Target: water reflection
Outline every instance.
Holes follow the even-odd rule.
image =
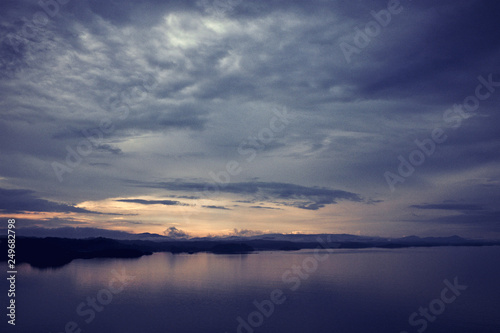
[[[471,287],[429,327],[429,332],[500,332],[500,323],[497,300],[500,270],[495,260],[500,257],[500,247],[484,248],[452,248],[373,250],[336,250],[310,274],[294,270],[314,255],[314,251],[282,252],[269,252],[245,255],[181,254],[159,253],[137,259],[111,259],[77,260],[61,268],[39,270],[20,264],[18,273],[19,332],[63,332],[66,322],[73,321],[85,332],[218,332],[238,332],[238,317],[246,318],[257,309],[253,303],[268,301],[273,290],[281,289],[286,301],[276,306],[272,315],[254,332],[398,332],[403,331],[416,332],[416,328],[408,325],[408,316],[438,296],[443,287],[443,280],[457,277]],[[116,277],[116,272],[122,272],[131,278],[121,292],[117,292],[89,324],[84,321],[90,317],[77,314],[76,308],[89,297],[98,297],[101,290],[110,288],[110,281]],[[293,282],[283,280],[283,274],[287,271],[301,283],[292,291]],[[240,327],[240,333],[250,333],[247,329]]]

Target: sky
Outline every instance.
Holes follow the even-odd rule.
[[[366,0],[289,0],[111,1],[41,0],[4,0],[0,5],[0,218],[16,218],[18,227],[89,227],[132,232],[175,233],[184,236],[272,233],[344,233],[393,237],[458,235],[475,238],[500,238],[500,75],[498,61],[500,54],[500,4],[494,1]]]

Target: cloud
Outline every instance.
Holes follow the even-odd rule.
[[[176,205],[183,206],[189,206],[189,205],[178,201],[168,200],[153,200],[133,199],[122,199],[118,200],[115,200],[119,202],[124,202],[135,203],[145,205],[161,205],[172,206]]]
[[[350,192],[320,187],[310,187],[286,183],[266,182],[252,182],[221,184],[198,182],[188,182],[182,181],[151,183],[129,181],[130,185],[142,187],[160,188],[173,191],[195,192],[200,196],[204,194],[206,190],[232,194],[242,196],[250,196],[256,201],[265,201],[308,210],[317,210],[331,204],[335,204],[342,200],[357,202],[364,202],[364,200],[360,195]],[[216,196],[210,196],[210,198],[216,198]]]
[[[0,5],[0,42],[0,175],[1,187],[27,189],[25,194],[10,192],[22,199],[20,205],[7,199],[0,204],[5,212],[34,211],[89,213],[73,204],[122,197],[136,198],[157,196],[159,191],[179,193],[175,200],[204,200],[206,187],[216,194],[207,198],[246,201],[248,205],[230,208],[236,214],[249,207],[295,207],[315,219],[317,211],[342,201],[369,203],[347,221],[361,221],[352,230],[361,230],[372,221],[365,209],[388,207],[386,220],[395,220],[415,202],[441,203],[444,195],[435,189],[436,183],[458,202],[478,202],[489,212],[500,194],[500,187],[489,188],[486,196],[471,180],[499,179],[500,114],[496,111],[500,96],[498,87],[486,100],[481,100],[479,108],[455,130],[443,121],[445,111],[475,93],[479,76],[488,77],[499,83],[498,60],[500,56],[498,17],[500,3],[464,0],[402,1],[403,10],[347,62],[339,45],[344,41],[353,44],[356,33],[374,19],[371,14],[387,8],[387,0],[363,1],[269,1],[129,0],[107,1],[69,1],[44,25],[35,25],[32,36],[25,36],[25,25],[41,7],[36,1],[2,1]],[[385,171],[397,172],[399,155],[406,158],[417,148],[414,141],[429,138],[434,128],[443,128],[448,139],[398,188],[398,195],[392,196],[383,177]],[[89,139],[85,133],[93,133],[93,149],[59,181],[50,163],[72,164],[67,151],[78,151]],[[237,161],[243,170],[226,185],[210,183],[208,172],[224,170],[229,161]],[[477,207],[428,205],[410,207],[439,217],[444,212],[483,212]],[[273,110],[286,107],[294,118],[281,130],[264,139],[274,116]],[[99,132],[102,122],[111,124],[110,131]],[[171,204],[154,200],[142,205]],[[222,201],[203,204],[223,207]],[[137,186],[132,186],[123,179],[134,179]],[[226,229],[227,220],[219,222],[220,229]],[[51,201],[38,196],[49,192]],[[297,226],[287,225],[288,232]]]
[[[248,208],[257,209],[262,209],[277,210],[282,210],[279,208],[272,207],[258,206],[251,206]]]
[[[97,150],[107,152],[109,152],[113,154],[121,154],[122,152],[123,151],[119,148],[114,147],[108,144],[102,144],[97,147]]]
[[[176,239],[183,239],[190,238],[190,235],[187,233],[175,227],[170,227],[163,232],[166,236]]]
[[[256,230],[240,229],[235,228],[234,227],[233,232],[229,233],[229,236],[240,236],[245,237],[256,236],[264,234],[264,233],[265,232]]]
[[[74,218],[68,217],[63,218],[53,217],[55,218],[37,219],[26,219],[22,218],[20,219],[16,219],[20,228],[38,228],[41,230],[46,228],[50,229],[53,228],[57,228],[64,227],[73,228],[81,226],[82,227],[88,225],[88,222],[78,220]]]
[[[181,196],[171,195],[168,197],[175,198],[184,199],[195,200],[200,199],[200,197],[194,196]]]
[[[121,214],[99,213],[101,212],[90,211],[86,209],[77,207],[74,205],[59,203],[43,199],[37,198],[34,191],[23,189],[8,189],[0,188],[0,210],[4,213],[10,214],[26,212],[48,212],[71,213],[98,214],[109,215],[121,215]]]
[[[428,215],[424,218],[417,216],[419,223],[424,222],[432,224],[444,225],[449,226],[453,225],[473,231],[478,230],[482,232],[489,230],[493,232],[500,232],[500,213],[495,202],[489,208],[486,204],[482,205],[464,203],[466,204],[450,202],[448,203],[413,205],[409,207],[425,210],[441,210],[449,213],[446,215],[440,214],[441,216],[435,217]]]
[[[231,209],[221,206],[207,205],[209,206],[203,206],[201,207],[212,209],[226,210],[230,210]]]

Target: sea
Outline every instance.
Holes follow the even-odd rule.
[[[6,278],[2,279],[0,296],[3,312],[2,332],[88,333],[252,333],[256,332],[283,333],[409,333],[413,332],[500,333],[500,246],[485,247],[445,247],[390,249],[344,249],[259,252],[248,254],[220,255],[208,253],[184,254],[158,253],[136,259],[80,259],[58,268],[38,269],[26,264],[18,265],[15,288],[15,325],[8,324],[9,284],[6,263],[1,265]]]

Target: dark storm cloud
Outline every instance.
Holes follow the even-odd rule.
[[[133,186],[165,189],[171,191],[180,191],[200,193],[202,195],[215,190],[222,193],[227,193],[242,196],[249,196],[258,201],[266,201],[295,207],[308,210],[317,210],[331,204],[335,204],[342,200],[357,202],[362,202],[366,201],[360,195],[346,191],[317,187],[309,187],[292,184],[269,182],[252,182],[223,184],[219,185],[212,183],[185,182],[181,181],[152,183],[145,183],[130,181],[129,183]],[[218,195],[209,194],[204,197],[211,199],[216,199]]]
[[[132,199],[122,199],[118,200],[115,200],[119,202],[124,202],[135,203],[145,205],[160,205],[173,206],[178,205],[183,206],[187,206],[189,205],[178,201],[168,200],[152,200]]]
[[[187,105],[179,107],[170,107],[162,109],[156,108],[151,108],[142,112],[136,112],[130,111],[125,119],[120,119],[121,116],[113,117],[114,113],[110,113],[112,121],[111,123],[112,129],[109,133],[104,133],[101,140],[108,140],[112,138],[125,139],[132,137],[142,132],[165,132],[175,129],[202,130],[206,122],[206,113],[198,107],[191,105]],[[84,133],[95,133],[100,129],[94,125],[104,119],[111,119],[107,116],[103,116],[95,121],[73,121],[67,124],[66,128],[58,129],[56,133],[52,136],[52,139],[68,142],[72,141],[76,143],[89,137]],[[108,144],[101,144],[96,148],[104,152],[109,152],[114,154],[121,153],[120,149]]]
[[[465,93],[468,93],[466,84],[478,75],[490,72],[494,61],[491,55],[499,53],[499,46],[497,42],[500,36],[499,24],[495,14],[500,8],[500,3],[491,3],[486,7],[484,3],[467,1],[443,2],[421,1],[417,2],[401,1],[403,11],[392,19],[388,26],[382,30],[377,38],[372,38],[369,44],[360,54],[352,57],[353,64],[350,69],[354,71],[355,85],[364,98],[383,99],[405,98],[427,100],[431,99],[435,101],[453,103],[455,98],[463,98]],[[369,3],[370,9],[351,21],[352,32],[346,40],[352,40],[354,36],[354,25],[363,28],[373,18],[367,15],[372,10],[378,11],[384,9],[384,1]],[[465,81],[456,79],[456,71],[463,73]]]
[[[280,12],[294,14],[302,18],[313,17],[320,18],[314,26],[304,26],[289,33],[288,37],[293,43],[283,50],[287,57],[278,62],[277,57],[280,53],[273,53],[273,64],[255,62],[250,69],[264,75],[270,70],[282,72],[283,76],[281,80],[274,82],[273,86],[281,90],[292,86],[303,91],[313,91],[305,85],[311,78],[315,81],[314,90],[327,90],[334,84],[345,84],[366,97],[371,95],[375,97],[387,96],[389,92],[407,97],[416,94],[432,93],[445,82],[449,93],[457,92],[458,86],[461,90],[463,85],[451,79],[455,70],[468,71],[467,65],[498,51],[497,39],[499,34],[496,15],[499,5],[465,1],[448,1],[437,3],[429,1],[412,2],[401,1],[404,11],[398,16],[394,16],[389,26],[385,28],[355,60],[358,66],[347,66],[343,63],[335,64],[331,57],[343,56],[336,41],[350,38],[355,33],[354,26],[362,27],[371,20],[370,11],[378,11],[387,8],[387,1],[358,1],[348,2],[334,1],[328,4],[321,1],[282,1],[274,2],[260,1],[252,2],[235,2],[234,10],[227,13],[232,18],[245,21],[257,16],[271,15]],[[85,10],[72,11],[72,3],[62,7],[65,11],[52,19],[53,23],[71,25],[65,17],[73,15],[80,19],[96,35],[104,40],[109,32],[99,27],[96,21],[88,21],[89,16],[97,15],[118,26],[136,26],[140,28],[160,23],[166,13],[189,11],[200,14],[206,6],[216,6],[216,2],[209,1],[203,6],[195,1],[173,1],[165,2],[149,1],[138,3],[127,1],[105,2],[91,1],[82,6]],[[251,90],[260,91],[254,80],[244,80],[242,75],[227,77],[211,77],[217,80],[217,84],[205,83],[200,96],[216,96],[231,93],[248,95]],[[234,46],[232,42],[217,48],[207,49],[209,56],[195,53],[188,55],[199,66],[196,71],[188,71],[188,86],[206,74],[214,74],[213,65]],[[304,43],[320,52],[314,59],[321,67],[310,64],[311,74],[304,77],[287,75],[286,69],[301,62],[309,55],[307,49],[300,49],[299,43]],[[271,32],[270,39],[280,36],[280,31],[276,29]],[[335,77],[320,75],[327,67]],[[173,66],[180,70],[181,63],[172,61]],[[28,6],[24,11],[34,10],[37,6]],[[328,15],[339,19],[329,22]],[[65,35],[67,41],[78,40]],[[64,26],[55,32],[62,34]],[[124,66],[123,61],[118,61],[118,66]],[[381,63],[383,57],[386,61]]]
[[[34,191],[23,189],[8,189],[0,188],[0,210],[4,213],[11,214],[25,212],[49,212],[72,213],[101,214],[105,214],[88,210],[67,204],[60,203],[38,198]],[[105,215],[121,215],[119,214],[107,214]]]

